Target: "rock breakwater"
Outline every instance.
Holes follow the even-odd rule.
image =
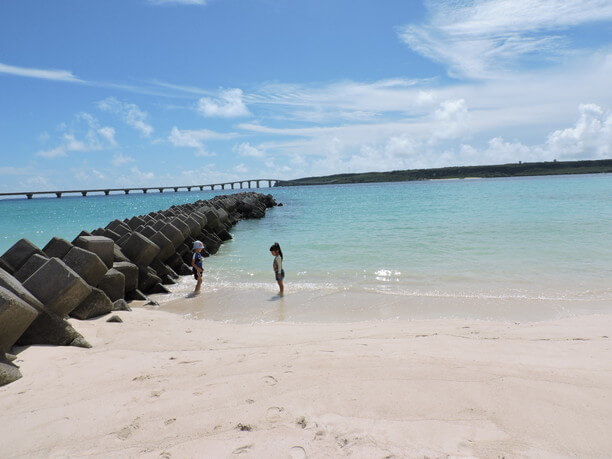
[[[206,244],[202,254],[206,257],[216,253],[223,242],[232,238],[228,230],[241,219],[263,218],[267,209],[277,205],[272,196],[253,192],[244,192],[176,206],[123,220],[114,220],[104,227],[89,232],[83,231],[71,242],[55,236],[41,249],[26,239],[19,240],[0,257],[0,387],[22,377],[11,351],[14,345],[70,345],[88,348],[92,346],[66,321],[68,317],[84,320],[106,315],[117,310],[129,310],[129,302],[133,300],[148,300],[147,294],[169,292],[168,286],[174,284],[180,275],[191,275],[192,244],[196,239]]]

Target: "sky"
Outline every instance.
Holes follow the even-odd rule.
[[[261,178],[284,179],[341,173],[516,162],[612,158],[612,0],[53,0],[0,0],[0,192],[135,186],[192,185]]]

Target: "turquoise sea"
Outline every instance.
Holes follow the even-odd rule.
[[[221,247],[220,253],[206,260],[205,293],[226,289],[275,291],[268,247],[277,240],[283,248],[288,292],[372,292],[407,298],[514,299],[609,303],[612,309],[612,174],[496,179],[475,179],[259,189],[274,196],[285,206],[270,209],[265,219],[240,222],[232,231],[234,239]],[[25,199],[0,201],[0,252],[4,251],[19,238],[25,237],[42,247],[54,235],[71,239],[82,229],[92,230],[113,220],[232,192],[232,190],[176,193]],[[187,279],[176,288],[181,292],[192,287]]]

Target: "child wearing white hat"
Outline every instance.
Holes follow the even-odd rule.
[[[202,267],[203,260],[203,256],[201,252],[204,248],[204,244],[200,241],[195,241],[193,244],[193,251],[192,264],[194,277],[197,281],[194,292],[199,294],[202,282],[203,265]]]

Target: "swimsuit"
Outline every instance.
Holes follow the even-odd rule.
[[[202,253],[194,252],[192,259],[195,263],[200,269],[203,269],[202,263],[203,259]],[[200,276],[196,268],[193,268],[193,271],[194,279],[198,280]]]
[[[276,281],[280,281],[284,280],[285,274],[284,270],[282,268],[282,259],[279,254],[274,258],[273,268],[275,268],[275,277]]]

